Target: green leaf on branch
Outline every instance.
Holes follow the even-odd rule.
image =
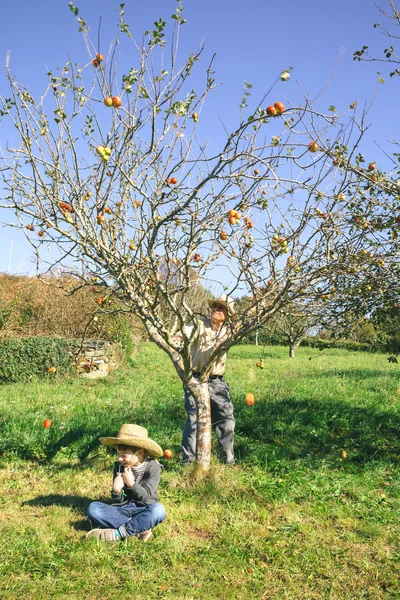
[[[78,16],[78,12],[79,12],[77,7],[71,2],[69,2],[68,6],[75,16]]]

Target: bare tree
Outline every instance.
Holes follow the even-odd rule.
[[[279,101],[267,107],[263,97],[252,110],[243,103],[237,128],[229,134],[219,151],[210,153],[200,134],[203,103],[216,84],[211,62],[205,70],[203,90],[193,90],[190,77],[201,58],[202,48],[179,64],[177,50],[180,28],[185,21],[178,1],[170,52],[166,51],[167,22],[160,19],[139,43],[132,37],[121,7],[119,26],[121,39],[113,43],[106,59],[91,42],[88,29],[72,4],[91,58],[84,68],[69,61],[57,76],[50,72],[47,92],[37,101],[7,68],[11,97],[1,98],[3,118],[10,119],[19,135],[19,144],[2,150],[3,200],[0,207],[13,210],[36,252],[38,276],[54,271],[62,262],[80,281],[80,285],[100,285],[126,305],[126,310],[140,318],[150,338],[168,355],[182,381],[197,400],[198,418],[197,460],[202,470],[209,469],[211,446],[211,419],[207,378],[215,359],[297,300],[313,305],[357,297],[361,308],[385,292],[398,273],[398,244],[392,234],[400,228],[392,213],[399,208],[398,190],[390,175],[362,168],[358,149],[364,130],[363,117],[358,124],[355,105],[345,117],[314,112],[308,97],[302,106],[284,107]],[[244,287],[253,301],[226,329],[198,379],[193,377],[190,349],[192,338],[184,335],[182,348],[172,338],[190,320],[196,325],[196,315],[186,298],[197,281],[234,296]],[[120,74],[116,50],[124,38],[137,53],[130,71]],[[219,267],[226,270],[221,280]],[[54,250],[49,260],[48,247]]]
[[[367,62],[376,62],[388,65],[391,67],[395,66],[394,70],[389,72],[390,78],[400,74],[400,58],[398,51],[394,45],[399,38],[399,35],[392,28],[394,24],[395,29],[400,27],[400,12],[397,8],[394,0],[388,0],[389,11],[376,5],[380,14],[384,17],[383,23],[375,23],[373,27],[378,29],[384,38],[388,40],[385,45],[388,46],[382,50],[382,56],[376,56],[370,52],[369,47],[365,45],[359,50],[355,51],[353,55],[353,60]]]
[[[283,312],[278,313],[268,324],[268,329],[272,334],[277,335],[289,345],[289,358],[294,358],[297,349],[312,327],[322,324],[323,318],[321,314],[308,314],[306,309],[302,310],[301,306],[294,305],[289,307]]]

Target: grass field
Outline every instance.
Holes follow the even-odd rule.
[[[287,359],[287,348],[238,346],[229,353],[227,374],[237,420],[236,451],[240,467],[237,471],[214,462],[210,479],[196,484],[179,465],[181,433],[185,417],[180,383],[166,359],[154,345],[144,343],[132,367],[116,371],[105,380],[91,381],[81,379],[0,386],[1,511],[0,516],[0,591],[2,599],[42,600],[53,598],[111,599],[120,596],[141,600],[157,598],[196,599],[398,599],[400,595],[400,487],[399,483],[400,429],[400,365],[387,363],[385,355],[299,349],[294,360]],[[146,425],[151,437],[175,452],[172,460],[164,462],[160,496],[169,517],[158,527],[149,545],[132,538],[116,545],[82,541],[88,526],[84,516],[90,500],[109,498],[113,454],[98,443],[97,436],[116,434],[123,421]],[[242,402],[246,391],[254,392],[257,404],[251,409]],[[254,367],[261,352],[264,356],[265,370]],[[52,419],[51,429],[43,429],[44,418]]]

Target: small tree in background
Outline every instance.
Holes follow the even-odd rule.
[[[309,314],[300,306],[292,306],[283,312],[275,316],[268,325],[268,328],[271,333],[278,336],[288,344],[289,348],[289,358],[294,358],[297,349],[313,327],[321,325],[321,315]]]
[[[63,262],[82,284],[108,288],[107,297],[114,296],[142,322],[150,338],[168,355],[182,381],[196,399],[198,414],[197,460],[203,470],[209,469],[211,449],[211,418],[207,379],[216,357],[298,302],[314,309],[334,302],[344,320],[349,309],[356,313],[379,305],[383,294],[395,294],[398,269],[399,189],[389,174],[363,167],[364,158],[357,150],[364,131],[363,119],[357,124],[356,102],[345,117],[316,113],[307,98],[302,106],[284,106],[275,96],[268,107],[264,97],[250,110],[248,88],[241,108],[239,122],[218,151],[210,152],[201,137],[202,106],[216,84],[211,63],[204,71],[204,89],[194,90],[190,79],[201,58],[201,49],[179,63],[176,43],[184,20],[181,5],[178,1],[170,51],[165,53],[167,22],[161,18],[139,43],[132,36],[121,5],[118,37],[106,58],[90,40],[88,28],[72,4],[91,58],[83,68],[69,61],[59,74],[49,73],[49,87],[39,101],[9,73],[10,97],[1,99],[3,117],[11,120],[20,136],[16,147],[2,150],[3,206],[14,212],[36,253],[39,277]],[[172,337],[189,321],[198,322],[187,296],[200,280],[202,286],[235,296],[243,288],[252,302],[231,321],[198,379],[193,378],[190,348],[192,337],[183,336],[182,348]],[[120,72],[115,50],[124,37],[136,54],[128,71]],[[52,246],[53,255],[43,251]],[[221,282],[221,266],[226,274]]]

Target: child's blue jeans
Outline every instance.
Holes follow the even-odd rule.
[[[138,506],[132,502],[122,505],[111,505],[101,502],[94,502],[89,505],[87,516],[93,527],[118,529],[122,539],[132,536],[153,528],[166,519],[166,513],[163,505],[159,503],[155,503],[144,506]]]

